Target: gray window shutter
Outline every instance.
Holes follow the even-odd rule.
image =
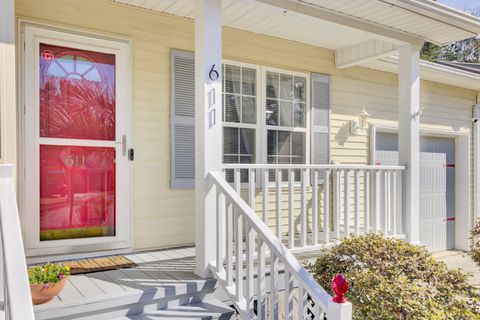
[[[195,68],[194,63],[194,54],[190,52],[180,51],[173,50],[171,54],[171,187],[178,189],[193,188],[195,175],[195,107],[194,72]]]
[[[311,137],[311,164],[330,164],[330,83],[330,79],[328,75],[318,74],[311,74],[311,112],[312,116]]]

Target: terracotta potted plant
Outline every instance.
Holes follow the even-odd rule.
[[[67,280],[67,278],[70,274],[70,267],[61,264],[47,263],[47,264],[31,267],[28,271],[33,304],[43,304],[53,299],[63,288]]]

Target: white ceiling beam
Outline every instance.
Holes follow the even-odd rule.
[[[335,64],[336,68],[347,68],[355,66],[369,61],[375,59],[390,55],[398,50],[400,46],[395,44],[390,43],[375,39],[371,39],[362,43],[335,50]]]
[[[298,2],[294,0],[255,0],[272,6],[281,8],[292,12],[296,12],[304,15],[313,17],[366,32],[376,36],[377,38],[391,42],[404,43],[411,44],[418,47],[423,46],[424,40],[422,37],[396,29],[374,23],[358,18],[314,5]]]

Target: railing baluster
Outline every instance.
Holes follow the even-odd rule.
[[[254,230],[251,224],[247,222],[246,252],[246,286],[245,290],[246,304],[247,309],[251,315],[253,315],[254,289],[254,261],[255,241],[255,237]]]
[[[241,190],[241,178],[240,171],[239,169],[235,169],[234,172],[234,187],[235,191],[240,194]]]
[[[354,189],[355,200],[354,217],[355,215],[354,226],[354,234],[357,238],[359,236],[360,230],[360,187],[359,170],[355,170],[354,172],[354,176],[355,190]]]
[[[225,256],[224,242],[225,240],[225,223],[225,198],[223,193],[217,189],[217,215],[216,220],[217,218],[217,223],[216,227],[217,231],[216,237],[217,235],[216,268],[218,273],[223,272],[224,268],[223,263]]]
[[[248,194],[249,204],[251,208],[255,210],[255,170],[249,169],[248,172]]]
[[[306,195],[306,187],[307,173],[306,169],[302,169],[301,172],[301,247],[305,247],[307,243],[307,210]]]
[[[236,223],[235,224],[236,228],[235,253],[235,264],[236,278],[235,284],[237,301],[243,301],[243,220],[242,215],[238,212],[238,208],[235,208]]]
[[[294,207],[293,209],[294,197],[294,183],[295,175],[294,171],[289,169],[288,172],[289,179],[288,180],[288,194],[289,192],[288,201],[288,248],[291,248],[290,249],[294,247],[294,217],[293,213]]]
[[[374,233],[378,233],[380,229],[381,205],[381,201],[380,186],[381,188],[380,171],[376,169],[374,178],[375,184],[374,182],[375,194],[374,198],[375,204],[374,221],[373,225],[374,229]]]
[[[325,239],[325,244],[328,244],[330,240],[330,170],[326,170],[325,172],[324,191],[324,207],[325,205],[324,212],[324,228],[323,228]]]
[[[318,244],[318,171],[314,169],[313,171],[313,175],[312,204],[312,245],[314,246]]]
[[[306,319],[307,299],[306,291],[305,290],[302,284],[299,283],[298,286],[298,319]]]
[[[270,282],[269,305],[269,319],[274,320],[278,320],[278,291],[276,287],[276,283],[278,275],[278,259],[275,254],[274,255],[271,251],[270,256]]]
[[[384,236],[388,236],[389,216],[389,206],[388,177],[388,170],[383,170],[383,176],[382,174],[383,180],[383,204],[384,228],[383,232]]]
[[[350,171],[345,169],[344,174],[344,236],[347,237],[349,236],[350,216]]]
[[[275,214],[276,222],[276,233],[277,237],[281,240],[281,224],[282,214],[281,207],[282,187],[281,188],[282,180],[282,171],[277,169],[276,172],[276,192],[275,196],[276,200],[276,216]]]
[[[286,269],[284,274],[285,280],[284,302],[284,318],[285,320],[289,320],[293,319],[293,313],[292,315],[293,307],[293,278],[289,270]]]
[[[266,320],[266,308],[265,285],[265,250],[263,240],[258,236],[257,243],[257,257],[258,261],[257,268],[257,316],[259,320]]]
[[[335,237],[338,241],[340,238],[340,182],[340,171],[338,170],[333,170],[333,198],[334,206],[333,204],[334,216],[333,215],[334,223],[334,229]]]
[[[263,185],[262,204],[262,218],[264,222],[268,225],[268,198],[269,178],[269,170],[265,169],[263,173]]]
[[[391,190],[392,198],[392,233],[394,237],[397,233],[396,227],[397,221],[397,170],[393,170],[392,175],[392,192]]]
[[[226,225],[226,242],[227,240],[226,247],[226,278],[227,286],[233,285],[233,263],[232,259],[233,255],[233,206],[230,200],[227,204]]]
[[[370,232],[370,213],[371,215],[370,208],[371,199],[370,192],[370,171],[365,169],[364,174],[364,233],[367,234]]]

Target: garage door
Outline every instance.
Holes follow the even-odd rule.
[[[430,251],[442,251],[454,248],[455,199],[454,190],[455,173],[454,166],[455,144],[454,139],[441,138],[435,137],[421,137],[420,172],[420,240]],[[397,135],[390,133],[377,133],[376,140],[376,163],[385,165],[398,163],[398,151]]]

